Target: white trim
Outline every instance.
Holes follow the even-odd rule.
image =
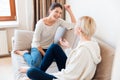
[[[14,27],[18,27],[19,26],[19,22],[17,21],[3,21],[5,22],[0,22],[0,28],[7,28]]]

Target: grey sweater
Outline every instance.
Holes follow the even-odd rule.
[[[40,46],[44,49],[47,49],[50,45],[51,44],[53,43],[54,39],[55,33],[58,27],[67,27],[65,28],[70,29],[74,28],[74,24],[72,23],[67,22],[60,18],[51,26],[49,26],[44,23],[43,19],[42,19],[37,22],[35,31],[33,35],[33,38],[31,46],[33,47],[37,47]]]

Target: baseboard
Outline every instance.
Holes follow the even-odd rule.
[[[7,57],[11,57],[11,55],[9,54],[5,55],[0,55],[0,58]]]

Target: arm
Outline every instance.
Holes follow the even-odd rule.
[[[72,11],[70,7],[70,5],[66,5],[68,4],[64,5],[65,9],[66,9],[70,16],[71,20],[72,23],[76,23],[76,21],[75,16],[74,16]]]
[[[65,9],[69,14],[71,19],[71,22],[68,22],[62,19],[59,20],[60,24],[60,26],[65,27],[67,28],[65,29],[69,29],[67,30],[72,29],[73,29],[76,23],[76,20],[70,7],[70,5],[64,5]]]
[[[38,49],[44,57],[45,53],[41,46],[39,46]]]
[[[40,46],[41,35],[42,29],[43,25],[42,27],[41,21],[38,21],[36,25],[36,26],[33,36],[32,43],[32,47],[36,47]]]

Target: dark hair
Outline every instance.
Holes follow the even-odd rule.
[[[49,9],[52,10],[56,8],[57,7],[61,7],[59,8],[63,9],[62,5],[59,3],[53,2],[55,3],[52,3]]]

